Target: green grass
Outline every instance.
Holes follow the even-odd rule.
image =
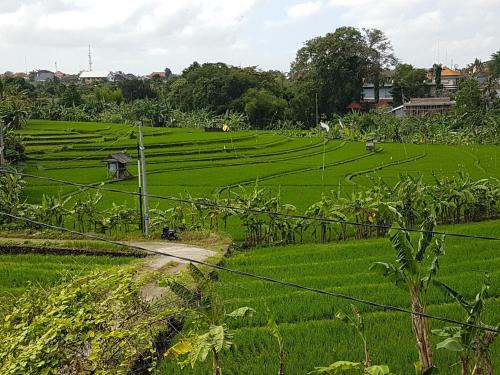
[[[345,144],[331,140],[325,148],[325,172],[322,171],[323,149],[321,138],[292,138],[270,132],[258,132],[208,133],[195,129],[145,128],[145,138],[150,190],[165,195],[176,195],[187,192],[193,195],[211,193],[219,187],[253,183],[257,179],[261,179],[261,184],[273,188],[279,187],[282,194],[289,202],[303,208],[318,200],[322,192],[340,188],[348,192],[357,186],[370,186],[374,178],[382,177],[393,183],[400,172],[406,172],[416,175],[423,175],[426,181],[432,181],[433,175],[454,175],[461,169],[467,170],[473,178],[500,177],[500,157],[497,146],[465,146],[380,144],[381,152],[368,155],[362,143],[353,142]],[[27,152],[29,156],[26,171],[34,174],[85,183],[96,183],[108,180],[102,159],[110,153],[125,149],[135,158],[137,139],[126,136],[133,130],[137,136],[137,129],[126,125],[43,121],[30,121],[22,133],[30,137]],[[42,193],[77,191],[73,188],[60,189],[57,184],[30,180],[29,197],[35,200],[40,199]],[[116,188],[129,190],[137,188],[135,180],[113,184]],[[115,195],[106,196],[106,200],[120,202],[126,197]],[[68,149],[56,152],[59,147],[48,143],[67,143]],[[138,173],[134,162],[129,168],[132,174]],[[42,138],[36,135],[44,132],[49,135]],[[44,154],[31,154],[36,151]]]
[[[260,185],[281,194],[283,202],[293,204],[302,212],[321,198],[321,194],[340,189],[347,194],[356,189],[365,189],[373,184],[374,179],[382,178],[391,183],[395,183],[399,173],[410,173],[415,176],[422,175],[426,182],[432,182],[434,176],[452,176],[463,168],[474,178],[500,178],[500,155],[496,146],[465,146],[398,144],[380,144],[378,153],[367,153],[364,143],[330,140],[325,146],[323,138],[295,138],[267,131],[253,131],[222,133],[206,133],[197,129],[145,128],[145,136],[149,193],[164,196],[210,196],[220,188],[224,198],[239,185],[253,185],[258,178]],[[25,129],[19,131],[25,136],[31,136],[27,151],[29,158],[24,169],[27,173],[86,184],[99,184],[103,181],[108,187],[137,192],[137,179],[110,184],[103,159],[109,154],[125,149],[135,159],[137,139],[128,136],[132,130],[137,136],[137,128],[128,125],[45,121],[30,121]],[[39,202],[43,194],[79,195],[80,188],[29,178],[26,190],[28,201]],[[131,207],[137,207],[137,197],[119,193],[104,193],[100,208],[104,210],[115,204],[125,203]],[[36,134],[45,134],[55,142],[69,142],[65,151],[58,150],[61,146],[47,145],[47,138],[39,138]],[[151,199],[151,206],[167,209],[173,202]],[[230,223],[231,234],[238,240],[242,235],[241,226]],[[138,174],[135,160],[128,168],[133,175]],[[324,150],[326,170],[322,170]]]
[[[337,360],[361,361],[363,357],[361,343],[351,328],[333,319],[336,311],[349,309],[348,302],[342,300],[239,276],[219,271],[218,290],[228,310],[247,305],[257,310],[257,314],[243,324],[235,324],[237,348],[222,356],[224,374],[271,374],[277,372],[277,345],[265,327],[268,317],[266,311],[270,310],[277,321],[285,339],[287,375],[305,374],[316,366],[327,365]],[[360,298],[409,309],[409,299],[405,293],[368,269],[374,261],[390,261],[394,259],[394,252],[387,238],[325,245],[306,245],[264,248],[236,254],[225,261],[225,266],[321,289],[352,295]],[[485,323],[497,324],[500,305],[500,243],[495,241],[467,240],[448,237],[446,241],[446,254],[442,259],[438,278],[472,299],[480,287],[486,271],[491,275],[491,297],[488,301]],[[389,312],[358,304],[365,319],[368,339],[374,363],[387,363],[395,374],[413,374],[413,362],[418,360],[409,316],[399,313]],[[464,318],[461,309],[434,289],[430,289],[427,297],[428,313],[456,319]],[[454,231],[482,235],[499,235],[500,220],[485,223],[455,226]],[[455,361],[450,352],[434,350],[435,360],[443,374],[455,374],[458,370],[449,368]],[[175,364],[164,360],[158,373],[181,374],[207,374],[209,367],[203,366],[193,371],[189,369],[180,370]],[[500,342],[494,345],[492,355],[496,368],[500,370]],[[442,327],[442,323],[432,321],[432,328]]]
[[[92,256],[78,255],[52,255],[30,254],[0,254],[0,309],[8,307],[15,297],[18,296],[31,286],[48,287],[60,282],[68,277],[76,275],[84,275],[96,270],[108,269],[118,266],[130,265],[138,262],[137,258],[129,257]]]
[[[283,202],[295,204],[301,212],[331,190],[341,189],[345,194],[371,186],[378,177],[394,184],[400,173],[409,173],[431,183],[436,176],[452,176],[465,169],[474,179],[500,178],[500,155],[498,146],[472,146],[380,144],[377,154],[368,153],[363,143],[332,140],[325,144],[322,138],[297,138],[266,131],[252,131],[225,133],[208,133],[195,129],[145,128],[149,193],[164,196],[209,196],[220,188],[224,198],[238,185],[251,185],[258,179],[260,185],[281,193]],[[285,338],[287,374],[305,374],[316,366],[327,365],[339,359],[357,361],[362,359],[361,344],[351,329],[332,319],[337,310],[349,308],[345,301],[221,273],[218,291],[227,303],[227,310],[245,305],[255,308],[258,314],[243,325],[235,325],[237,348],[223,356],[224,374],[271,374],[277,372],[276,344],[265,327],[267,308],[273,313]],[[387,238],[325,245],[302,245],[259,249],[237,254],[225,262],[229,267],[407,308],[408,296],[368,270],[371,262],[392,260],[393,253]],[[137,129],[126,125],[43,121],[31,121],[20,133],[28,139],[26,173],[88,184],[105,182],[105,186],[127,191],[137,191],[137,179],[110,183],[102,159],[111,153],[126,149],[135,159],[137,138],[128,136],[132,130],[137,136]],[[480,287],[485,271],[491,274],[492,286],[486,321],[491,324],[498,322],[500,263],[500,243],[457,239],[449,237],[439,277],[471,298]],[[387,363],[396,374],[412,374],[417,356],[408,316],[360,306],[365,318],[374,363]],[[57,281],[66,272],[83,272],[73,262],[48,265],[39,259],[40,268],[21,258],[15,258],[27,269],[6,279],[5,289],[25,288],[24,280],[50,284]],[[27,179],[27,200],[38,203],[43,194],[79,195],[80,189],[35,179]],[[463,312],[435,290],[430,290],[428,297],[429,313],[460,319]],[[500,221],[452,227],[454,232],[500,236]],[[110,208],[113,202],[137,206],[137,197],[116,193],[104,193],[100,209]],[[437,350],[434,354],[443,374],[456,374],[456,368],[450,369],[454,356]],[[191,372],[164,361],[161,374],[207,373],[207,366]],[[229,230],[236,240],[242,237],[241,228],[230,222]],[[167,208],[172,202],[151,199],[151,207]],[[135,175],[137,170],[135,160],[128,168]],[[494,355],[496,368],[500,366],[499,355]],[[500,344],[496,343],[494,353],[498,354]],[[16,286],[16,279],[23,285]]]

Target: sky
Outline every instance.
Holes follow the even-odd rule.
[[[238,66],[255,66],[264,70],[273,69],[288,71],[298,49],[309,39],[334,31],[337,27],[380,28],[389,38],[400,61],[420,67],[429,67],[435,62],[462,67],[473,61],[476,57],[483,61],[500,48],[500,0],[312,0],[308,1],[276,0],[0,0],[0,71],[21,71],[39,69],[60,70],[71,74],[88,69],[88,48],[90,44],[94,71],[122,71],[138,74],[144,74],[169,68],[175,73],[179,73],[193,62],[223,62]]]

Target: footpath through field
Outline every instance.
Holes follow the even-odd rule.
[[[206,249],[187,244],[156,241],[131,241],[133,242],[125,242],[130,245],[140,247],[149,250],[166,254],[177,255],[199,261],[202,261],[217,254],[216,252]],[[146,267],[147,271],[160,271],[166,273],[173,274],[179,272],[182,268],[186,266],[188,262],[168,256],[156,255],[147,260]],[[167,288],[157,286],[156,284],[147,284],[141,288],[142,296],[144,300],[149,301],[161,297],[167,290]]]

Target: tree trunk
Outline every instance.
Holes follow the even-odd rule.
[[[213,355],[213,375],[221,375],[221,371],[220,364],[219,355],[215,349],[212,349]]]
[[[425,318],[421,316],[417,315],[412,315],[412,325],[413,331],[415,335],[416,340],[417,348],[419,355],[420,362],[422,363],[424,373],[428,370],[433,367],[432,356],[432,351],[426,324]],[[412,311],[418,313],[423,313],[424,309],[421,303],[419,296],[419,291],[413,291],[411,296],[412,300]]]
[[[475,357],[475,365],[471,375],[493,375],[494,373],[493,367],[489,356],[488,349],[493,342],[497,334],[492,332],[488,332],[478,339],[476,352]]]
[[[374,83],[373,81],[374,87],[374,95],[375,103],[376,105],[379,101],[380,93],[380,76],[378,72],[374,75]]]
[[[462,369],[461,370],[461,375],[469,375],[469,358],[467,354],[462,354],[460,357],[460,361]]]
[[[371,358],[368,349],[367,343],[365,339],[363,339],[364,352],[365,356],[364,367],[367,368],[371,366]]]

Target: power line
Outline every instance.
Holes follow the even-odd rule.
[[[500,333],[500,329],[492,327],[462,322],[449,318],[431,315],[426,313],[416,312],[403,308],[363,299],[345,294],[327,291],[273,278],[235,269],[228,268],[218,265],[209,263],[178,255],[156,251],[139,246],[125,243],[90,234],[79,232],[54,225],[41,222],[28,218],[15,215],[0,211],[0,215],[6,217],[31,223],[32,224],[63,231],[83,237],[105,242],[112,244],[146,252],[157,255],[165,256],[201,265],[223,271],[263,281],[310,292],[350,301],[374,307],[382,308],[386,311],[391,311],[409,314],[443,322],[450,323],[496,333]]]
[[[259,214],[266,214],[294,219],[309,220],[318,221],[327,223],[348,225],[368,228],[383,229],[387,230],[392,229],[402,231],[439,235],[443,235],[452,237],[465,238],[484,240],[500,241],[500,237],[472,235],[458,233],[419,229],[417,228],[400,228],[379,224],[361,223],[345,220],[303,215],[274,212],[266,210],[234,206],[216,203],[202,199],[191,199],[157,195],[153,194],[148,194],[149,198],[199,205],[199,206],[220,208],[237,211],[249,212]],[[126,194],[130,195],[139,196],[140,194],[136,192],[126,191],[118,189],[79,183],[42,176],[38,176],[12,170],[0,169],[0,173],[9,173],[21,176],[54,182],[86,189],[94,189],[100,191]]]

